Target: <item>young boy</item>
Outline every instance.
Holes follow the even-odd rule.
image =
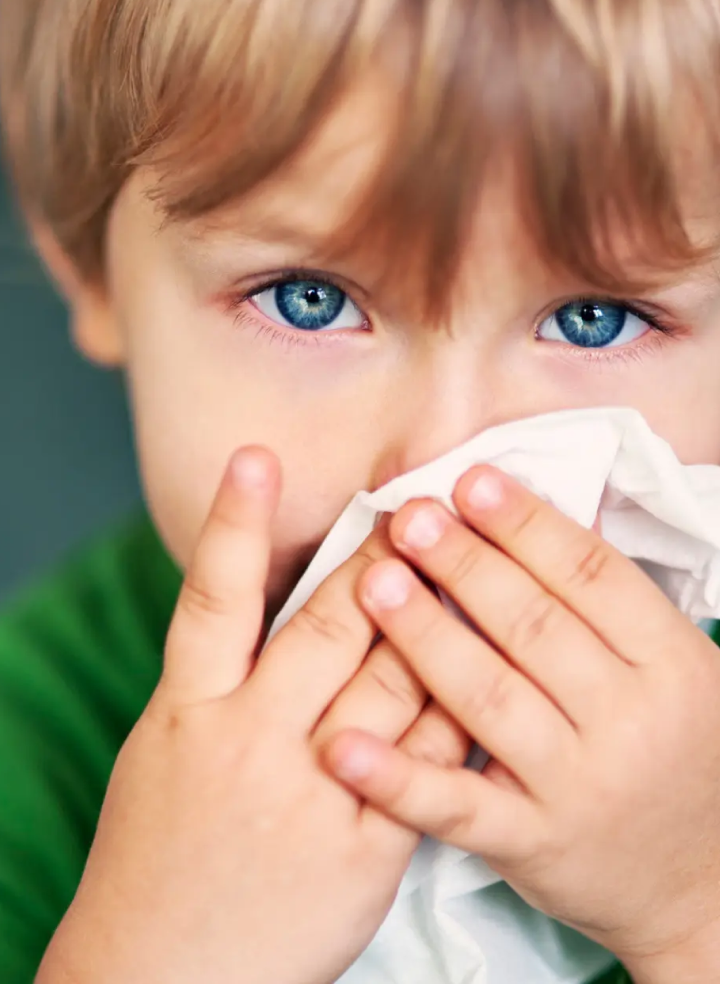
[[[684,619],[632,563],[489,467],[472,470],[455,490],[463,525],[431,502],[410,503],[329,580],[258,658],[267,625],[349,498],[431,459],[494,424],[567,407],[634,406],[686,463],[720,463],[717,169],[720,9],[709,0],[3,0],[0,22],[2,93],[7,152],[36,244],[70,304],[75,341],[88,358],[126,369],[147,503],[163,544],[186,575],[174,616],[179,577],[147,522],[105,539],[6,615],[0,631],[0,965],[3,984],[32,980],[47,984],[311,984],[329,984],[342,976],[381,927],[422,832],[482,855],[527,902],[605,946],[619,959],[602,980],[656,984],[720,981],[720,665],[714,643]],[[418,568],[463,606],[480,635],[448,616],[412,570]],[[482,777],[459,768],[473,740],[494,755]]]

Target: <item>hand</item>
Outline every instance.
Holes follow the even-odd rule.
[[[249,449],[235,458],[220,490],[183,587],[169,635],[162,682],[118,759],[80,890],[44,960],[38,983],[136,984],[322,984],[336,980],[366,946],[385,917],[419,836],[369,807],[327,775],[318,762],[317,747],[342,728],[361,727],[418,755],[429,748],[439,762],[462,763],[468,744],[440,710],[426,705],[427,694],[387,642],[371,647],[376,630],[355,600],[357,578],[376,560],[391,555],[386,532],[376,532],[347,564],[327,581],[255,661],[270,553],[270,526],[280,494],[277,460],[261,449]]]
[[[720,655],[714,643],[682,616],[634,563],[499,472],[480,466],[459,482],[453,498],[466,526],[436,502],[410,503],[393,518],[390,537],[397,550],[453,599],[480,633],[452,617],[402,560],[387,559],[371,567],[361,584],[363,602],[384,634],[406,658],[430,693],[493,758],[483,774],[416,761],[403,751],[358,732],[341,735],[326,748],[326,763],[347,785],[399,821],[471,852],[481,854],[527,901],[613,950],[640,981],[720,981]]]

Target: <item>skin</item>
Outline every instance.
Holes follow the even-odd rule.
[[[315,598],[254,665],[263,620],[273,615],[348,500],[504,421],[570,407],[623,405],[637,408],[686,463],[719,463],[720,284],[711,265],[676,278],[645,300],[662,311],[673,337],[648,330],[623,347],[589,353],[535,334],[553,309],[593,288],[553,276],[537,259],[519,222],[511,187],[499,176],[487,186],[445,325],[422,324],[410,296],[378,291],[373,268],[354,256],[324,269],[344,283],[364,316],[355,328],[308,335],[276,325],[243,296],[281,268],[321,266],[311,245],[340,223],[381,158],[388,112],[370,85],[349,98],[296,163],[245,201],[194,224],[167,223],[147,196],[158,176],[140,169],[122,190],[109,218],[107,278],[102,287],[81,281],[42,229],[37,240],[71,301],[77,344],[95,361],[123,365],[129,381],[141,468],[149,507],[170,551],[189,575],[169,638],[164,681],[119,760],[82,887],[46,958],[40,982],[197,980],[255,982],[333,981],[370,940],[387,910],[421,830],[486,854],[527,899],[604,943],[625,959],[640,984],[720,980],[720,959],[712,943],[720,916],[717,758],[720,740],[711,701],[719,683],[715,649],[626,561],[528,495],[503,485],[494,506],[471,507],[468,484],[456,492],[467,530],[446,517],[441,546],[414,548],[408,533],[417,504],[409,507]],[[398,558],[405,556],[443,584],[495,645],[482,643],[443,613]],[[492,751],[497,763],[481,778],[460,771],[470,735]],[[389,638],[365,660],[376,623]],[[240,456],[216,492],[236,447],[263,445]],[[637,870],[621,862],[641,856]]]

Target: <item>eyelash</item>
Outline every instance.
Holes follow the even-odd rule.
[[[228,304],[228,313],[233,315],[236,323],[255,328],[258,337],[264,337],[287,348],[294,348],[306,345],[324,345],[341,340],[349,334],[357,334],[358,329],[340,329],[330,332],[305,332],[267,323],[249,313],[246,306],[256,295],[279,285],[305,280],[310,280],[331,285],[346,294],[364,314],[363,307],[355,302],[348,285],[324,271],[308,269],[290,269],[272,274],[242,293],[231,298]],[[535,338],[543,320],[569,304],[598,303],[611,303],[622,307],[630,314],[645,322],[656,337],[652,341],[661,342],[659,336],[669,339],[678,337],[679,329],[657,313],[652,312],[636,302],[596,295],[570,297],[552,308],[535,326]],[[613,362],[639,358],[642,354],[642,343],[606,349],[584,349],[571,345],[563,346],[570,357],[592,362]],[[366,326],[371,326],[370,318],[366,316]]]
[[[556,311],[568,304],[612,304],[623,308],[631,314],[648,323],[654,330],[664,334],[671,335],[675,333],[675,329],[659,315],[652,312],[636,302],[631,302],[616,298],[589,295],[570,299],[554,309]]]
[[[248,312],[246,306],[256,296],[267,290],[281,285],[307,280],[331,286],[341,291],[348,296],[364,315],[364,308],[353,299],[350,286],[325,272],[309,269],[291,269],[270,275],[241,294],[231,298],[228,307],[228,312],[234,316],[235,323],[255,328],[258,337],[262,336],[287,348],[294,348],[305,345],[327,345],[340,340],[350,334],[357,334],[358,329],[338,329],[331,332],[314,332],[297,330],[279,325],[268,324]],[[365,326],[370,326],[370,319],[365,315]]]
[[[603,303],[616,305],[647,324],[650,330],[635,343],[609,348],[584,349],[573,345],[563,345],[563,354],[572,359],[578,359],[585,362],[610,364],[625,363],[642,359],[650,345],[659,345],[664,340],[676,339],[680,333],[681,329],[656,312],[651,311],[637,302],[626,301],[621,298],[598,295],[581,295],[563,300],[563,304],[555,305],[536,323],[534,334],[537,341],[540,328],[545,319],[555,314],[568,304]],[[648,335],[654,336],[644,341]]]

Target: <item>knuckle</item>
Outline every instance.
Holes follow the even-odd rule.
[[[425,692],[418,680],[397,658],[385,655],[368,661],[366,670],[372,683],[396,702],[403,707],[415,709],[421,706],[425,698]]]
[[[349,626],[333,615],[330,610],[309,603],[298,611],[293,620],[299,630],[312,636],[319,637],[336,645],[344,643],[352,639],[352,632]]]
[[[189,704],[177,699],[176,695],[163,679],[161,680],[136,727],[150,731],[175,744],[181,744],[196,737],[196,732],[203,729],[198,727],[206,719],[197,705]]]
[[[511,534],[512,538],[518,540],[523,538],[532,533],[540,514],[542,507],[538,505],[529,505],[523,509],[523,511],[516,516],[512,527]]]
[[[226,488],[215,499],[205,530],[206,535],[213,537],[219,534],[231,533],[248,529],[248,517],[246,512],[242,507],[243,496],[232,490]]]
[[[444,760],[446,757],[433,739],[432,735],[424,734],[421,736],[414,737],[412,743],[408,744],[407,749],[408,753],[416,760],[433,764],[442,765],[448,764]]]
[[[471,545],[463,547],[456,558],[452,561],[448,573],[448,582],[452,585],[459,585],[472,582],[476,577],[478,570],[480,559],[478,549],[478,543],[474,541]]]
[[[485,682],[484,686],[475,688],[469,691],[463,699],[463,710],[465,719],[469,721],[477,721],[489,717],[497,717],[503,715],[513,696],[512,677],[510,669],[498,668]]]
[[[426,613],[419,613],[418,617],[408,620],[408,624],[403,626],[403,637],[401,641],[401,648],[411,665],[427,665],[432,653],[441,654],[447,651],[450,644],[448,633],[448,625],[445,619],[449,617],[439,605],[433,607]]]
[[[595,582],[602,576],[611,560],[611,552],[603,541],[599,541],[583,551],[574,567],[569,579],[570,586],[584,588],[589,586]]]
[[[191,574],[185,580],[179,601],[179,605],[184,612],[192,617],[199,617],[203,618],[223,616],[227,614],[228,610],[227,602]]]
[[[353,568],[357,569],[358,576],[363,573],[387,555],[387,551],[380,549],[378,543],[371,540],[367,540],[359,547],[353,556],[352,561]]]
[[[530,648],[541,637],[548,634],[560,612],[559,606],[550,596],[543,593],[537,593],[522,609],[512,622],[508,636],[508,649],[516,652]]]
[[[409,750],[413,758],[444,768],[460,767],[466,755],[466,744],[458,736],[454,737],[444,732],[441,736],[424,734],[414,740]]]
[[[404,745],[407,752],[414,758],[446,768],[459,767],[465,762],[470,746],[470,739],[460,725],[435,701],[431,700],[420,716],[416,725],[409,734]]]
[[[416,798],[414,785],[409,775],[405,775],[395,780],[393,787],[388,793],[384,799],[385,804],[391,811],[399,816],[406,815],[415,812],[416,802]]]
[[[525,793],[525,788],[515,775],[502,763],[498,759],[491,758],[485,766],[483,770],[483,775],[497,786],[515,793]]]
[[[465,838],[473,825],[473,815],[467,808],[459,807],[450,810],[437,817],[433,825],[433,836],[438,840],[450,842]]]

